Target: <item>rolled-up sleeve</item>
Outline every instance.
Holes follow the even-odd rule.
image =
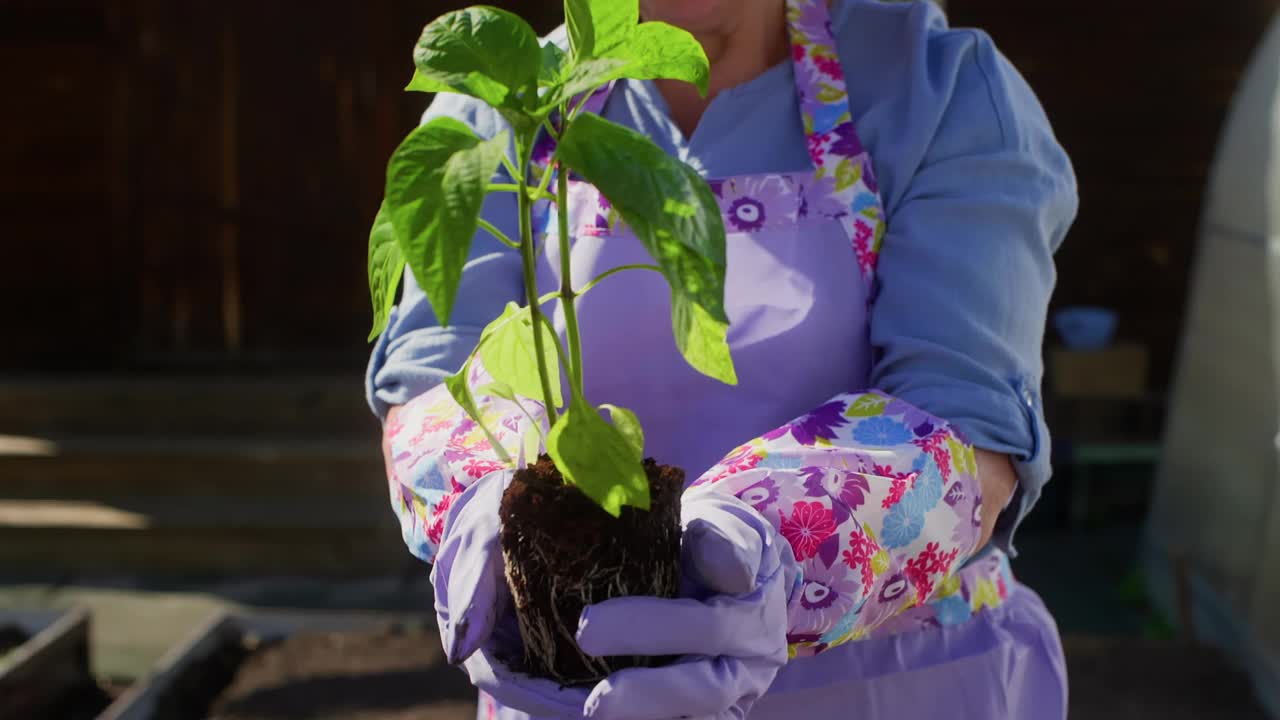
[[[947,420],[976,447],[1010,455],[1020,479],[1013,499],[1000,518],[992,544],[1012,553],[1012,534],[1040,496],[1051,474],[1049,444],[1041,400],[1042,350],[1048,304],[1056,279],[1053,257],[1077,212],[1076,182],[1071,167],[1031,89],[981,32],[951,33],[950,97],[915,171],[887,213],[887,229],[879,265],[879,287],[871,317],[871,337],[875,352],[871,385]]]
[[[442,382],[446,376],[459,370],[477,343],[482,329],[501,313],[506,303],[521,299],[524,291],[519,253],[482,231],[475,237],[461,280],[449,327],[441,327],[414,276],[406,268],[400,301],[393,309],[389,324],[374,346],[366,373],[366,396],[371,409],[382,420],[392,406],[401,405]],[[423,118],[423,123],[440,116],[454,117],[470,126],[480,137],[491,138],[505,127],[495,112],[475,101],[455,95],[439,94]],[[481,215],[510,238],[519,235],[516,197],[509,193],[493,193],[487,199]]]

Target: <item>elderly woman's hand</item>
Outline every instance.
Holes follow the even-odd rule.
[[[977,548],[985,547],[992,537],[998,518],[1013,496],[1017,485],[1016,473],[1008,456],[980,449],[974,449],[977,466],[977,477],[981,487],[983,501],[981,509],[981,533]]]
[[[463,663],[473,683],[503,705],[540,717],[586,717],[613,720],[666,720],[673,717],[742,718],[772,683],[777,671],[787,662],[787,602],[800,574],[790,548],[754,509],[734,497],[699,488],[685,493],[682,559],[685,576],[684,599],[632,597],[614,599],[585,609],[576,637],[583,650],[594,656],[630,655],[683,656],[678,662],[664,667],[627,669],[611,676],[589,689],[563,689],[555,683],[513,673],[500,659],[518,648],[518,635],[512,622],[499,622],[489,639]]]

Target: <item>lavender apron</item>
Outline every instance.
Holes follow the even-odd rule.
[[[728,230],[726,308],[730,321],[729,342],[741,382],[733,388],[704,377],[685,364],[676,347],[670,324],[669,290],[660,276],[645,272],[619,273],[579,300],[587,397],[632,408],[644,424],[649,454],[690,471],[726,467],[723,454],[840,394],[867,387],[871,361],[867,314],[873,298],[877,252],[885,221],[872,164],[855,131],[825,0],[787,0],[799,101],[813,167],[805,172],[712,179]],[[1066,711],[1065,671],[1056,626],[1037,596],[1013,580],[1005,557],[997,551],[959,570],[932,602],[912,608],[878,632],[832,647],[813,642],[793,643],[793,659],[750,713],[753,720],[808,718],[1064,718]],[[652,261],[594,187],[574,181],[570,187],[573,284],[579,287],[600,273],[622,265]],[[548,212],[538,278],[542,291],[559,288],[559,254],[565,247]],[[529,717],[482,696],[479,717],[516,720]],[[607,90],[589,101],[587,108],[599,113],[608,97]],[[563,315],[556,313],[557,329],[564,332]]]

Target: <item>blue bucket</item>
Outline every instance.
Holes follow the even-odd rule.
[[[1118,318],[1114,311],[1100,307],[1077,306],[1063,309],[1054,314],[1053,325],[1065,345],[1070,349],[1083,350],[1098,350],[1109,346],[1114,339]]]

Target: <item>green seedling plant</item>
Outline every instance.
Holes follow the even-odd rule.
[[[701,373],[732,385],[737,381],[726,338],[728,322],[724,306],[725,232],[716,196],[694,169],[667,155],[644,136],[583,110],[590,93],[621,79],[670,79],[693,83],[706,96],[709,62],[700,44],[688,32],[660,22],[640,22],[637,0],[564,0],[569,50],[541,40],[518,15],[480,5],[442,15],[426,27],[414,51],[415,71],[408,91],[461,93],[487,103],[503,117],[511,129],[485,140],[459,121],[441,116],[413,131],[394,153],[388,167],[385,197],[369,238],[369,278],[375,318],[371,339],[384,331],[406,263],[424,292],[440,324],[447,326],[474,235],[482,229],[521,254],[526,303],[512,304],[485,329],[462,370],[445,381],[454,399],[477,423],[506,463],[514,464],[477,409],[476,396],[541,399],[549,430],[536,421],[522,445],[527,449],[541,441],[563,477],[616,518],[624,506],[649,510],[649,486],[643,466],[644,433],[634,412],[612,405],[592,406],[583,394],[584,367],[575,301],[617,271],[661,272],[670,287],[673,334],[684,359]],[[576,288],[570,279],[568,184],[570,171],[593,185],[607,198],[655,262],[615,268]],[[535,204],[542,201],[553,203],[561,246],[559,289],[539,296],[536,281]],[[511,238],[479,216],[487,193],[514,193],[519,203],[519,238]],[[531,154],[541,131],[556,142],[555,154],[545,168],[534,167]],[[562,308],[567,348],[561,342],[543,306],[556,300]],[[472,388],[468,379],[477,356],[493,382]],[[493,182],[500,166],[512,182]],[[562,388],[561,367],[569,385],[567,397]]]

